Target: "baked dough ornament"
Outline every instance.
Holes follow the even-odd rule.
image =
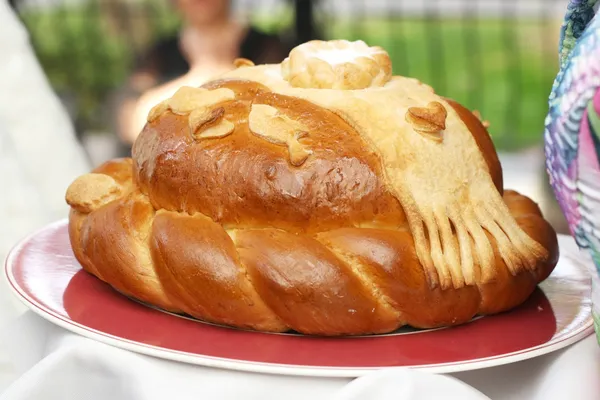
[[[497,313],[520,305],[555,267],[558,255],[556,235],[531,199],[503,188],[502,172],[493,144],[478,116],[453,101],[436,95],[432,88],[416,80],[392,75],[388,53],[359,41],[313,41],[296,47],[281,64],[256,66],[247,60],[236,60],[237,68],[200,88],[184,88],[154,108],[133,149],[132,159],[111,161],[69,187],[66,200],[72,207],[70,222],[71,244],[82,267],[130,297],[210,322],[265,331],[288,331],[325,335],[388,333],[405,324],[424,328],[461,324],[476,316]],[[111,178],[93,190],[85,187],[103,174]]]
[[[260,104],[253,104],[250,111],[249,118],[249,128],[252,133],[273,143],[288,146],[290,161],[295,166],[301,165],[311,153],[298,140],[308,134],[306,127],[283,114],[279,113],[277,109],[268,105]]]

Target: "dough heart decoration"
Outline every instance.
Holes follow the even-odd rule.
[[[431,102],[425,107],[410,107],[406,114],[406,121],[412,124],[414,130],[425,135],[433,140],[440,142],[443,140],[440,133],[446,129],[446,122],[447,112],[444,106],[438,102]]]

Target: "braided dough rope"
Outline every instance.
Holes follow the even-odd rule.
[[[209,322],[263,331],[281,332],[293,330],[307,334],[331,335],[381,333],[390,332],[405,324],[422,328],[452,325],[467,322],[476,315],[492,314],[515,307],[529,296],[538,282],[546,278],[556,261],[557,251],[553,250],[549,260],[540,261],[533,273],[524,270],[513,277],[502,260],[494,241],[490,238],[497,265],[497,279],[491,283],[480,283],[458,289],[430,289],[423,270],[417,259],[414,243],[407,226],[394,230],[359,228],[342,228],[316,234],[295,235],[279,229],[254,229],[226,230],[205,215],[156,210],[132,182],[131,158],[107,162],[79,181],[94,180],[97,175],[105,176],[110,183],[107,187],[119,186],[120,197],[108,203],[94,203],[86,208],[73,207],[70,217],[70,235],[75,255],[85,270],[110,284],[124,294],[173,312],[184,313]],[[507,206],[521,228],[547,249],[556,249],[556,237],[534,203],[516,192],[508,191],[503,195]]]

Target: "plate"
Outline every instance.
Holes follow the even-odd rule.
[[[424,331],[404,329],[392,334],[358,337],[330,338],[253,332],[218,326],[167,313],[130,300],[96,278],[82,270],[71,250],[68,236],[67,221],[63,220],[47,226],[20,242],[7,257],[5,269],[9,285],[26,306],[44,318],[68,330],[110,345],[156,357],[204,366],[274,374],[340,377],[356,377],[384,367],[410,367],[434,373],[448,373],[496,366],[532,358],[563,348],[593,333],[590,296],[591,286],[587,264],[570,237],[560,236],[561,258],[555,271],[532,295],[526,303],[510,312],[476,319],[462,326]]]

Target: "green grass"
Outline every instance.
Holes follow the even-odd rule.
[[[541,141],[547,106],[547,99],[556,70],[555,31],[540,21],[487,19],[474,21],[463,20],[371,19],[361,21],[327,21],[324,32],[327,38],[361,39],[372,45],[382,46],[390,53],[395,74],[415,77],[433,86],[438,93],[455,99],[470,108],[480,110],[484,118],[491,122],[491,132],[498,149],[512,150],[536,144]],[[89,2],[89,6],[72,7],[34,13],[24,13],[22,17],[30,31],[32,41],[42,64],[55,88],[62,93],[67,93],[75,97],[78,108],[77,114],[78,124],[83,129],[108,129],[105,116],[100,112],[108,94],[123,82],[133,57],[132,45],[139,49],[155,37],[177,29],[177,18],[163,0],[145,0],[134,16],[139,25],[130,29],[139,34],[139,26],[143,26],[148,34],[122,38],[111,29],[106,18],[102,18],[96,2]],[[292,15],[289,8],[282,8],[265,15],[253,15],[255,25],[271,32],[281,31],[292,23]],[[152,8],[152,15],[140,14],[140,10]]]

